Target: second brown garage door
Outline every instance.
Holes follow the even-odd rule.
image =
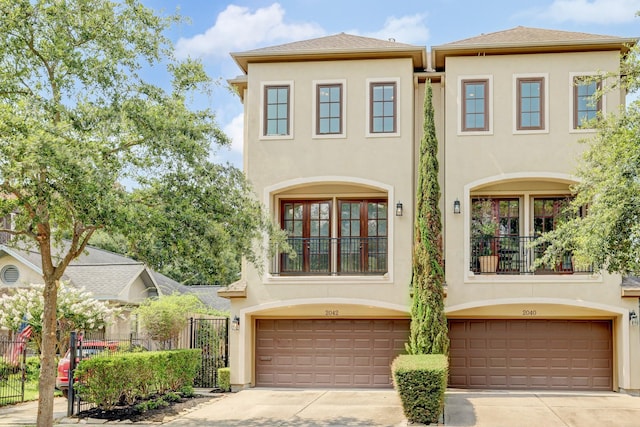
[[[449,324],[451,344],[450,353],[450,386],[462,388],[592,390],[612,390],[612,326],[610,320],[497,320],[476,319],[472,320],[450,320]]]
[[[409,319],[258,319],[256,323],[256,341],[255,362],[256,386],[283,387],[333,387],[374,388],[391,387],[390,362],[399,354],[403,353],[409,332]]]

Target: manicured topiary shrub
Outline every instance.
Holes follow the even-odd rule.
[[[397,357],[392,364],[392,370],[394,386],[400,397],[405,417],[411,422],[428,424],[437,422],[444,409],[444,397],[447,384],[448,368],[447,357],[441,354],[431,354],[429,355],[402,355]]]
[[[230,368],[226,367],[224,368],[218,368],[217,374],[218,376],[218,386],[222,391],[227,392],[231,391],[230,374]]]

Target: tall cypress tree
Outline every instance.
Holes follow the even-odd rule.
[[[439,208],[440,190],[438,180],[439,166],[437,158],[438,144],[435,129],[431,81],[427,80],[425,87],[423,136],[420,145],[415,227],[414,240],[412,286],[413,296],[411,312],[412,317],[409,342],[406,347],[409,354],[448,354],[449,342],[446,317],[444,313],[444,293],[443,286],[445,281],[443,255],[441,213]]]

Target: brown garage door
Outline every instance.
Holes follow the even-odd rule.
[[[404,346],[409,334],[409,320],[398,319],[258,319],[256,327],[256,344],[255,367],[257,386],[283,387],[391,387],[390,363],[396,355],[404,352]]]
[[[472,320],[450,320],[449,325],[451,343],[450,354],[450,387],[467,388],[612,390],[612,326],[610,320],[490,320],[476,319]]]

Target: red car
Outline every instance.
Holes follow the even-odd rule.
[[[106,350],[115,351],[118,347],[118,342],[106,341],[86,341],[79,345],[78,348],[79,355],[76,359],[76,364],[81,360],[89,358]],[[60,359],[57,369],[56,388],[62,391],[64,397],[68,397],[69,377],[68,379],[70,358],[70,350],[67,351],[64,357]]]

